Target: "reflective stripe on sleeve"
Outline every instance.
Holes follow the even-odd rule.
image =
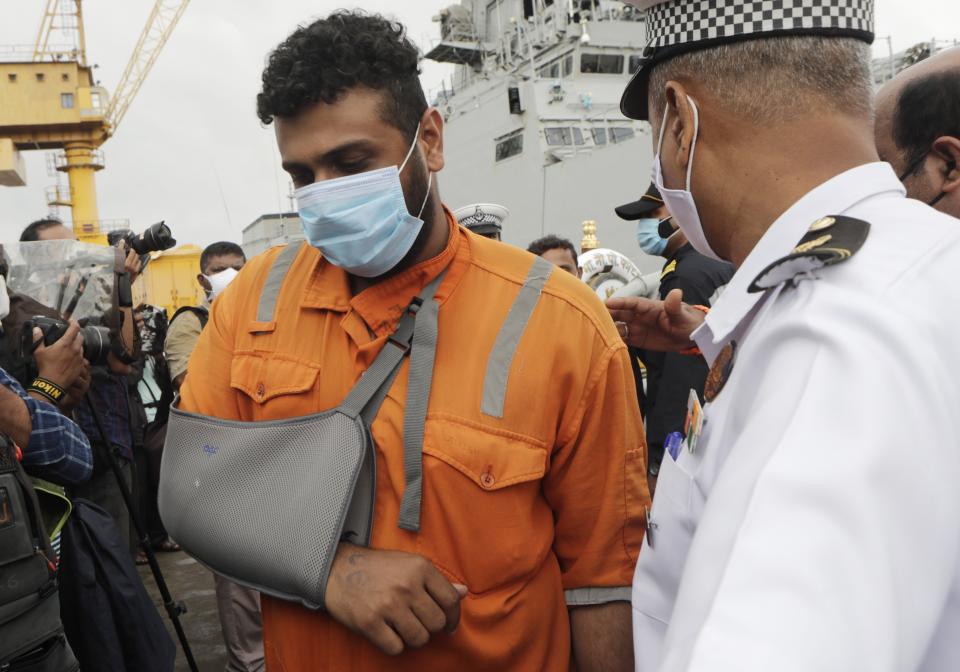
[[[262,289],[257,311],[257,322],[269,322],[273,320],[277,303],[283,283],[303,244],[290,243],[278,254],[274,260]]]
[[[498,334],[488,360],[484,382],[481,412],[486,415],[502,419],[510,367],[521,338],[539,300],[542,290],[555,266],[541,257],[537,257]]]
[[[623,601],[630,602],[632,589],[629,585],[624,587],[589,587],[566,590],[564,592],[565,601],[568,607],[582,606],[602,604],[619,601]]]

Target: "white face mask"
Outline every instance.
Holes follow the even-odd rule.
[[[9,315],[10,307],[9,296],[7,292],[6,282],[4,277],[0,274],[0,319],[3,319]]]
[[[227,288],[227,287],[239,273],[236,269],[230,267],[218,273],[209,276],[205,276],[212,288],[208,295],[211,302]]]
[[[656,155],[653,162],[652,173],[653,181],[678,227],[695,250],[705,256],[719,261],[723,261],[711,248],[706,238],[695,202],[690,190],[693,164],[697,139],[699,134],[699,111],[693,100],[687,96],[694,113],[694,135],[691,145],[686,178],[686,188],[675,190],[664,188],[661,161],[661,153],[667,125],[668,104],[663,117]]]

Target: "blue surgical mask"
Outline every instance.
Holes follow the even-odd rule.
[[[640,247],[645,253],[656,256],[661,256],[666,249],[668,241],[660,236],[659,227],[661,220],[654,218],[643,218],[636,221],[636,227],[637,241]]]
[[[419,125],[413,142],[402,164],[355,175],[316,182],[295,191],[303,231],[309,244],[319,249],[330,262],[353,275],[370,278],[381,276],[395,267],[410,251],[424,224],[421,217],[429,196],[432,178],[430,173],[425,197],[417,216],[409,214],[399,176],[416,148],[419,135]]]

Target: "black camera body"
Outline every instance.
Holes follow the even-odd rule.
[[[159,222],[146,229],[143,233],[138,235],[129,230],[121,232],[114,232],[108,235],[108,243],[113,246],[120,240],[124,240],[128,250],[134,250],[137,254],[142,256],[154,252],[163,251],[176,246],[176,241],[172,236],[172,232],[164,222]]]
[[[40,328],[43,334],[41,340],[45,346],[49,346],[57,342],[66,332],[69,326],[67,322],[54,318],[42,316],[35,316],[22,323],[20,338],[20,357],[25,358],[31,356],[41,342],[34,342],[33,328]],[[100,326],[83,326],[80,330],[83,340],[83,357],[93,365],[104,364],[111,349],[110,332],[108,328]]]

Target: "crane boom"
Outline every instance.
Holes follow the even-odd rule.
[[[118,85],[110,102],[106,115],[110,133],[114,133],[139,90],[174,28],[188,5],[190,0],[156,0],[150,15]]]
[[[34,48],[33,61],[56,60],[75,60],[82,66],[86,66],[85,38],[82,13],[81,0],[47,0]],[[58,30],[65,36],[70,35],[74,44],[64,45],[51,44],[51,34]]]

